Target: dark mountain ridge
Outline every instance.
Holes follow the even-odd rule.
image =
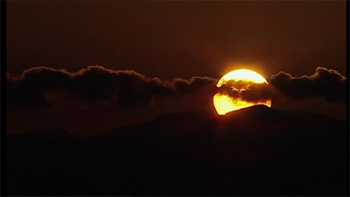
[[[261,106],[255,106],[233,112],[221,117],[208,113],[200,112],[162,115],[149,122],[116,129],[91,138],[72,138],[62,130],[56,131],[55,137],[50,138],[50,132],[8,136],[8,192],[12,195],[154,195],[328,195],[345,195],[347,191],[348,176],[346,127],[345,122],[317,114],[298,111],[284,111]]]

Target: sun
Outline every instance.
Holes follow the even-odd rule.
[[[249,89],[248,84],[268,84],[265,78],[258,73],[254,71],[247,69],[237,69],[239,70],[234,70],[224,75],[218,82],[216,86],[219,88],[224,85],[231,87],[228,88],[233,88],[238,91]],[[239,96],[233,97],[227,94],[221,93],[216,93],[213,97],[214,106],[216,110],[219,115],[224,115],[229,112],[248,107],[255,105],[265,105],[271,108],[271,99],[264,100],[256,102],[251,102],[244,100]],[[234,86],[235,84],[239,85],[238,88]]]

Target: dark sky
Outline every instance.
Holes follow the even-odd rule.
[[[307,1],[239,2],[130,2],[98,1],[56,1],[52,2],[44,1],[8,1],[7,6],[7,68],[9,72],[18,75],[24,69],[36,66],[47,66],[55,68],[64,68],[71,72],[90,65],[100,65],[114,69],[131,69],[151,77],[155,76],[167,79],[175,77],[210,76],[216,78],[235,67],[244,65],[256,68],[267,77],[282,70],[297,76],[312,74],[317,66],[323,66],[334,69],[345,75],[345,1],[332,2],[328,1],[318,2]]]
[[[326,196],[345,194],[345,123],[347,106],[346,83],[346,1],[283,0],[267,1],[262,0],[238,1],[177,1],[57,0],[8,0],[6,4],[6,57],[6,128],[9,156],[9,195],[63,195],[67,193],[81,195],[140,195],[178,194],[233,195],[247,194],[280,195],[301,195],[320,194]],[[213,102],[213,95],[218,93],[242,102],[246,101],[257,103],[272,99],[271,108],[258,106],[218,117]],[[262,74],[268,83],[254,84],[250,81],[228,81],[219,88],[215,85],[223,75],[237,68],[250,68]],[[91,139],[75,140],[66,134],[83,137],[101,136]]]
[[[337,118],[344,119],[346,110],[345,99],[345,63],[346,59],[345,48],[346,35],[345,28],[345,1],[276,1],[266,2],[248,1],[244,2],[228,1],[215,2],[207,1],[178,2],[104,1],[7,1],[7,68],[8,132],[23,132],[59,128],[63,128],[78,135],[92,135],[129,124],[151,120],[160,114],[196,111],[209,111],[214,113],[212,98],[217,80],[226,73],[236,68],[252,68],[260,73],[267,79],[273,100],[272,108],[309,111],[320,113]]]

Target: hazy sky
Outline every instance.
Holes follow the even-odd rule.
[[[7,195],[14,195],[175,195],[320,195],[329,196],[346,194],[346,146],[346,125],[348,102],[346,70],[346,0],[235,0],[227,1],[205,0],[157,0],[153,1],[107,0],[7,0],[6,5],[6,66],[6,120],[5,124],[7,147]],[[230,79],[225,78],[221,87],[216,86],[223,75],[240,67],[255,70],[265,78],[268,83],[262,83],[257,76],[246,71]],[[263,103],[269,106],[254,106],[237,111],[230,110]],[[228,113],[222,116],[221,109]]]
[[[60,128],[85,135],[104,131],[132,123],[150,120],[159,114],[202,110],[213,111],[212,96],[217,80],[227,72],[239,67],[253,68],[262,74],[277,90],[273,97],[272,108],[311,111],[338,118],[345,119],[345,72],[346,68],[345,40],[345,1],[279,1],[263,2],[251,1],[247,2],[225,1],[220,2],[204,1],[180,2],[100,1],[7,1],[7,68],[8,132],[19,132]],[[29,69],[20,76],[24,69]]]
[[[73,1],[50,1],[8,1],[7,6],[7,68],[9,73],[18,74],[24,69],[36,66],[49,66],[55,68],[65,68],[70,71],[75,71],[88,65],[100,65],[114,69],[131,69],[151,77],[155,76],[167,79],[175,77],[207,76],[218,77],[238,65],[248,65],[256,68],[267,76],[283,70],[297,76],[313,73],[318,65],[337,70],[345,75],[345,1],[332,2],[328,1],[318,2],[307,1],[239,2],[155,2]]]

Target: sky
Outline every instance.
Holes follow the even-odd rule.
[[[269,91],[273,96],[272,107],[291,110],[303,110],[321,113],[336,118],[345,119],[345,76],[346,68],[345,39],[345,1],[278,1],[264,2],[250,1],[246,2],[210,1],[173,2],[169,1],[142,2],[134,1],[53,1],[9,1],[7,5],[6,42],[8,94],[8,132],[21,132],[54,128],[63,128],[75,133],[93,134],[129,124],[149,120],[160,114],[194,111],[214,111],[211,99],[216,90],[215,85],[218,79],[226,73],[236,68],[251,68],[262,74],[273,87]]]
[[[267,76],[277,73],[282,70],[297,75],[312,74],[317,66],[325,66],[345,74],[345,1],[282,1],[258,2],[254,1],[244,2],[199,2],[195,1],[187,2],[158,1],[154,2],[101,1],[57,1],[53,2],[41,1],[10,1],[7,5],[7,68],[10,73],[19,74],[25,69],[35,66],[49,66],[55,68],[64,68],[70,71],[76,71],[89,65],[100,65],[115,69],[132,69],[147,76],[167,78],[201,76],[219,77],[235,67],[243,65],[257,68]]]

